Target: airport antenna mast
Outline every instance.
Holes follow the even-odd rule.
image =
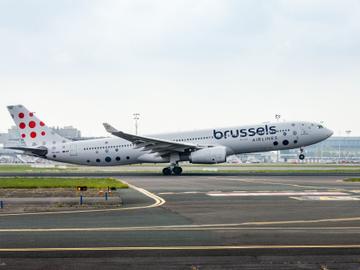
[[[135,134],[138,135],[138,122],[140,118],[140,113],[134,113],[133,116],[133,118],[135,122]]]
[[[275,117],[275,118],[279,123],[279,121],[281,117],[281,115],[280,114],[276,114]]]
[[[281,115],[279,114],[275,114],[275,118],[277,122],[279,122],[281,117]],[[280,152],[278,149],[277,154],[277,161],[275,162],[279,163],[280,159]]]

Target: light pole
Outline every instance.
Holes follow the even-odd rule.
[[[140,118],[140,113],[134,113],[133,116],[133,118],[135,122],[135,134],[138,135],[138,122]]]
[[[281,117],[281,115],[280,114],[276,114],[275,117],[276,121],[279,122]],[[280,156],[280,152],[278,149],[277,154],[277,163],[279,163]]]
[[[349,137],[352,131],[353,130],[347,130],[344,132],[348,135],[346,136]],[[347,158],[349,161],[349,150],[347,154]],[[349,149],[349,148],[348,147],[348,149]]]
[[[321,142],[320,147],[321,147],[320,150],[320,161],[322,164],[323,160],[323,148],[324,142]],[[324,121],[320,121],[320,124],[323,125],[324,123]]]
[[[341,131],[339,131],[339,135],[338,150],[338,164],[340,164],[341,154]]]

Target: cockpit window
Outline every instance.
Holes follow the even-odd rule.
[[[321,125],[318,125],[319,130],[320,129],[321,129],[325,128]]]

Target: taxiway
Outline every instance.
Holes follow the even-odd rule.
[[[270,263],[278,269],[296,269],[299,264],[310,269],[318,269],[319,265],[326,264],[336,268],[358,269],[359,265],[357,258],[360,253],[360,183],[344,183],[340,176],[260,176],[256,177],[244,176],[226,176],[222,175],[169,177],[149,175],[129,175],[120,177],[132,185],[132,190],[122,191],[123,207],[109,210],[21,214],[10,215],[0,213],[0,263],[15,267],[19,261],[37,258],[37,265],[50,263],[60,266],[65,265],[60,258],[72,258],[69,262],[89,268],[103,262],[109,266],[121,264],[128,266],[143,265],[148,269],[155,269],[167,266],[173,269],[196,266],[204,267],[215,266],[219,268],[236,268],[241,264],[252,268],[266,269],[265,264]],[[172,259],[173,264],[169,265],[165,257]],[[28,265],[31,269],[31,260]]]

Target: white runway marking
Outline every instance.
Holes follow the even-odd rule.
[[[212,192],[207,193],[208,196],[221,197],[234,197],[238,196],[242,197],[255,196],[308,196],[336,196],[347,195],[346,193],[338,192],[291,192],[287,191],[283,192],[274,192],[268,191],[270,192],[220,192],[216,193]]]
[[[158,193],[158,195],[187,195],[202,194],[206,194],[206,192],[205,192],[189,191],[187,192],[170,192]]]
[[[290,197],[290,198],[301,201],[356,201],[360,200],[360,198],[359,197],[351,196],[304,196],[302,197]]]
[[[158,193],[158,195],[182,195],[191,194],[189,195],[194,194],[203,194],[207,192],[190,191],[185,191],[187,192],[166,192]]]
[[[218,177],[213,177],[216,179],[223,181],[235,181],[247,183],[256,184],[276,185],[285,186],[289,186],[298,188],[315,189],[324,189],[328,190],[331,188],[327,187],[321,186],[303,185],[293,184],[278,182],[274,182],[263,179],[255,179],[257,180],[249,179],[244,179],[225,177],[222,178]],[[335,187],[335,188],[332,189],[341,192],[347,192],[347,190],[341,188],[339,189]]]

